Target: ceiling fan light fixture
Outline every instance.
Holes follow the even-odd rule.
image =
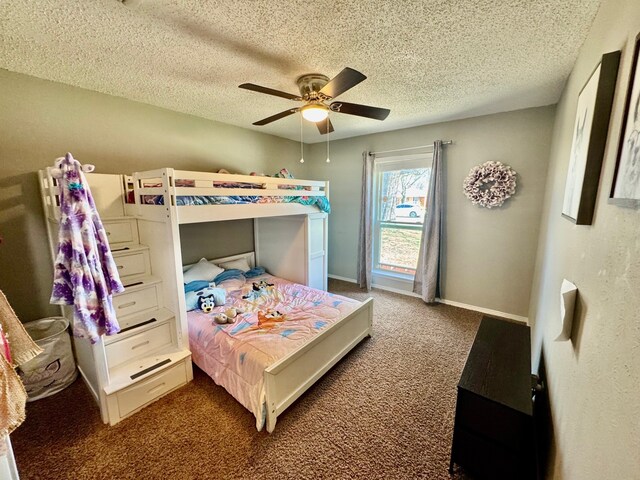
[[[315,104],[311,104],[306,106],[301,109],[302,116],[307,120],[314,123],[325,120],[328,115],[328,108],[322,105]]]

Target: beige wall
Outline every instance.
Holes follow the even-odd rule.
[[[36,171],[52,164],[54,159],[69,150],[81,161],[95,164],[98,173],[122,173],[168,166],[188,170],[216,170],[220,168],[246,173],[254,170],[270,174],[286,166],[297,176],[305,176],[298,163],[300,152],[298,143],[236,127],[206,120],[74,87],[0,70],[0,234],[4,238],[0,248],[0,287],[6,294],[21,319],[26,321],[57,312],[55,308],[48,305],[51,285],[52,272],[40,202]],[[252,226],[250,221],[233,226],[232,234],[218,235],[212,249],[194,241],[185,248],[188,259],[199,255],[220,256],[232,253],[238,235],[242,236],[242,249],[252,242]]]
[[[445,174],[447,189],[445,239],[444,297],[449,300],[520,316],[527,316],[537,243],[554,111],[554,106],[522,110],[341,140],[330,143],[331,163],[326,165],[326,144],[314,144],[310,148],[309,174],[314,178],[329,179],[333,212],[329,218],[329,274],[354,279],[356,275],[361,185],[362,154],[363,150],[380,151],[429,144],[438,139],[453,140],[455,145],[445,146]],[[502,208],[489,210],[472,205],[462,193],[462,184],[471,167],[491,160],[500,161],[512,166],[518,173],[517,193]]]
[[[534,366],[538,363],[541,347],[544,351],[555,437],[555,448],[549,477],[561,479],[623,479],[640,478],[640,215],[639,209],[624,208],[608,204],[608,195],[611,187],[635,37],[640,30],[640,3],[635,0],[604,0],[567,84],[558,107],[553,138],[536,273],[530,315],[534,322]],[[576,107],[579,92],[604,53],[619,49],[623,51],[593,225],[577,226],[560,216],[570,154]],[[572,341],[555,342],[559,327],[559,290],[563,277],[572,281],[580,288]]]

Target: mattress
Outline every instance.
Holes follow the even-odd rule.
[[[188,312],[188,329],[193,362],[204,371],[219,385],[223,386],[233,397],[255,415],[257,429],[262,430],[266,415],[264,377],[263,373],[266,368],[312,339],[325,329],[348,315],[360,306],[360,302],[341,296],[311,288],[266,274],[246,281],[231,280],[220,284],[227,292],[225,307],[216,307],[212,313],[206,314],[198,310]],[[230,307],[240,308],[245,312],[237,317],[234,324],[219,325],[213,322],[213,315]]]
[[[322,211],[326,213],[331,213],[331,208],[329,200],[323,196],[241,196],[237,195],[221,196],[209,196],[203,195],[199,196],[181,195],[176,197],[176,206],[183,206],[215,205],[279,203],[298,203],[304,205],[315,205]],[[143,195],[140,200],[145,204],[160,205],[164,205],[164,197],[161,195]]]

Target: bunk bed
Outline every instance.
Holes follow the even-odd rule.
[[[188,311],[185,298],[180,225],[241,219],[253,219],[254,251],[211,261],[222,262],[245,258],[250,266],[261,265],[270,275],[263,280],[316,297],[315,301],[340,302],[345,304],[324,323],[314,323],[314,334],[299,341],[289,337],[288,347],[269,357],[255,386],[262,406],[257,408],[236,392],[234,396],[256,416],[258,429],[264,423],[268,432],[273,432],[278,416],[317,380],[363,339],[371,335],[373,306],[371,299],[361,303],[327,293],[327,217],[329,194],[329,182],[292,179],[285,173],[275,177],[191,172],[167,168],[126,175],[91,174],[87,177],[110,240],[115,259],[126,282],[126,291],[113,298],[123,332],[92,345],[85,341],[74,339],[78,365],[83,378],[100,405],[103,421],[114,424],[192,379],[191,350],[198,365],[233,394],[233,388],[212,374],[203,359],[207,353],[194,332],[212,319]],[[59,215],[57,186],[48,171],[40,171],[40,182],[52,252],[55,246],[55,225]],[[250,314],[256,315],[258,308],[235,325],[223,326],[227,340],[240,325],[251,323]],[[228,297],[238,299],[256,278],[241,286],[228,287]],[[286,303],[277,307],[291,312]]]
[[[162,169],[135,173],[127,179],[127,199],[132,200],[142,243],[149,244],[156,258],[151,261],[161,272],[166,297],[176,297],[176,310],[181,320],[182,334],[200,353],[194,357],[201,368],[211,374],[200,354],[203,347],[197,341],[196,328],[190,328],[190,319],[199,318],[202,327],[202,315],[188,315],[183,287],[183,270],[179,231],[180,224],[240,219],[254,219],[254,239],[255,251],[221,259],[213,259],[214,263],[246,258],[250,266],[261,265],[273,276],[267,278],[280,284],[284,282],[318,292],[318,296],[327,297],[327,213],[329,194],[329,182],[300,180],[289,178],[222,174]],[[258,429],[265,422],[267,431],[272,433],[278,416],[295,400],[364,338],[371,335],[373,306],[371,299],[361,304],[342,297],[338,300],[350,306],[340,315],[335,315],[314,334],[264,365],[263,377],[257,386],[265,415],[236,393],[235,397],[256,415]],[[225,196],[249,198],[247,202],[228,203],[220,198]],[[231,333],[236,326],[231,325],[215,329]],[[212,375],[216,381],[220,381],[228,391],[234,392],[230,385]],[[237,299],[241,288],[229,293]],[[227,340],[232,336],[225,333]]]

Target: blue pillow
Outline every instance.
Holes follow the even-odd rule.
[[[266,271],[264,267],[256,266],[248,271],[244,272],[245,277],[248,278],[252,278],[260,276],[266,273]]]
[[[241,270],[237,269],[230,269],[226,270],[215,277],[213,281],[214,283],[218,284],[226,280],[234,279],[241,280],[245,280],[245,275]]]
[[[226,292],[224,288],[220,288],[207,287],[200,290],[187,292],[185,296],[187,312],[198,308],[198,298],[202,296],[207,297],[205,296],[214,295],[214,302],[216,306],[221,306],[225,304],[226,300]]]
[[[184,287],[185,293],[192,292],[199,290],[201,290],[210,286],[213,282],[201,280],[196,280],[188,283],[184,285]]]

